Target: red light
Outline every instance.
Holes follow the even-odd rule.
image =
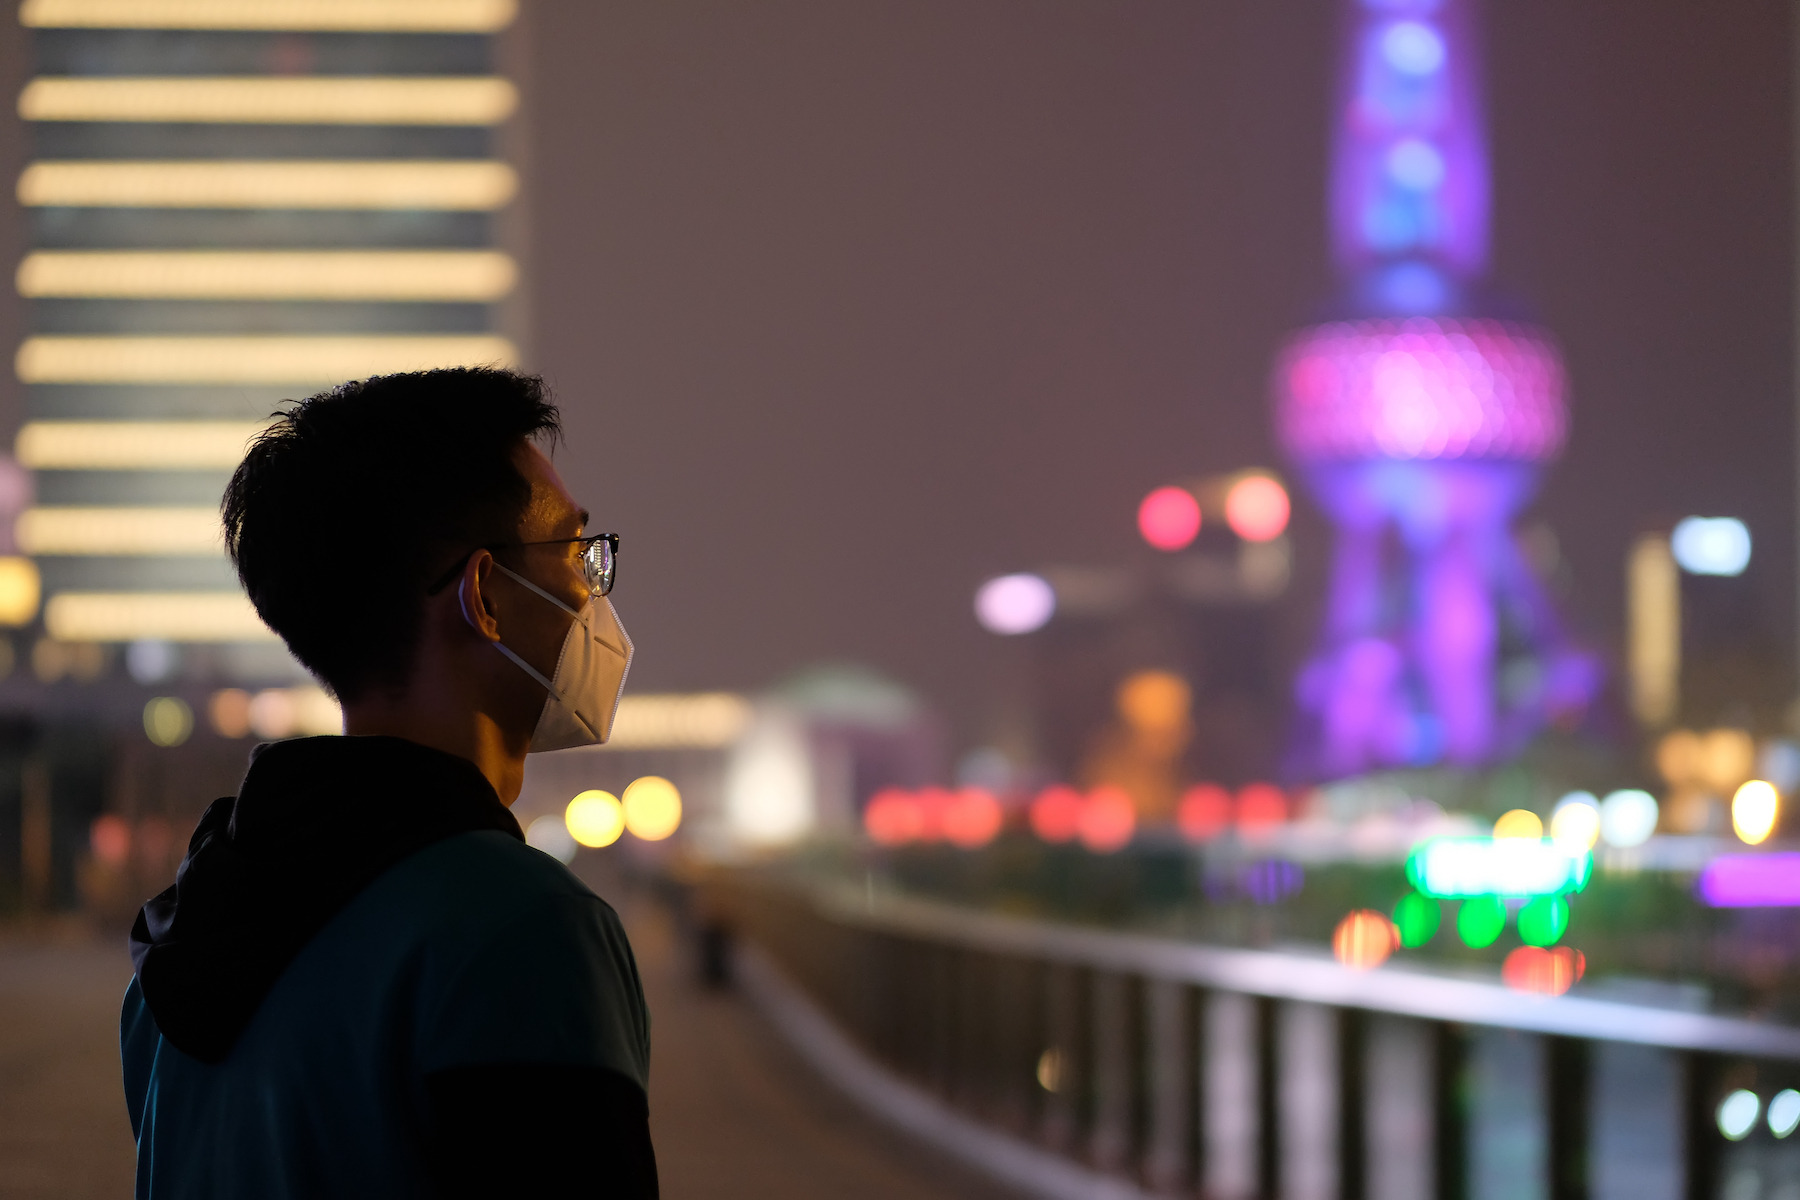
[[[1370,970],[1384,962],[1399,943],[1398,931],[1392,922],[1383,914],[1370,910],[1354,910],[1340,921],[1335,930],[1332,941],[1333,953],[1340,963],[1354,970]]]
[[[1210,839],[1222,832],[1230,822],[1232,803],[1230,794],[1223,788],[1213,784],[1199,784],[1190,788],[1183,794],[1177,810],[1177,824],[1184,838],[1191,842],[1202,842]]]
[[[1079,835],[1083,845],[1094,853],[1111,853],[1125,846],[1135,833],[1136,810],[1128,794],[1118,787],[1107,785],[1098,788],[1089,794],[1080,811]]]
[[[1031,804],[1028,814],[1029,823],[1035,835],[1049,843],[1067,843],[1079,834],[1083,804],[1082,796],[1072,788],[1062,785],[1055,785],[1044,790]]]
[[[1196,498],[1184,488],[1170,486],[1156,489],[1144,498],[1138,511],[1138,526],[1141,534],[1150,545],[1164,551],[1177,551],[1189,545],[1199,533],[1202,521],[1201,509]]]
[[[864,811],[864,826],[870,838],[879,845],[892,847],[904,844],[919,837],[923,827],[923,815],[913,795],[898,788],[888,788],[877,793],[870,801]]]
[[[1237,821],[1240,829],[1249,833],[1269,830],[1287,821],[1288,809],[1286,797],[1278,787],[1268,783],[1253,783],[1240,790],[1237,799]]]
[[[1566,946],[1545,949],[1533,946],[1522,946],[1508,954],[1502,965],[1502,977],[1505,984],[1513,989],[1540,995],[1558,996],[1567,992],[1584,975],[1585,959],[1581,952]]]
[[[1239,480],[1228,491],[1225,503],[1227,524],[1239,537],[1252,542],[1268,542],[1283,533],[1290,518],[1290,500],[1283,485],[1268,476],[1250,475]]]
[[[94,819],[90,831],[90,844],[94,857],[105,864],[115,867],[122,866],[130,856],[131,830],[127,822],[117,815],[107,814]]]
[[[961,789],[953,795],[943,811],[942,824],[945,837],[953,844],[963,849],[974,849],[985,845],[997,836],[1003,824],[1003,814],[998,798],[984,789],[971,787]]]
[[[953,796],[947,789],[940,787],[926,787],[915,793],[921,819],[918,839],[927,842],[943,841],[945,837],[945,814],[951,805]]]

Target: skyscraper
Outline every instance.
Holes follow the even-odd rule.
[[[222,551],[217,506],[227,475],[277,404],[352,377],[441,364],[513,362],[520,338],[513,203],[520,182],[506,145],[519,94],[501,69],[501,33],[514,20],[514,0],[25,0],[19,19],[30,30],[35,73],[18,100],[34,149],[16,189],[28,213],[31,249],[17,270],[32,325],[14,360],[28,403],[16,457],[36,474],[36,501],[15,523],[17,545],[42,571],[45,635],[56,644],[133,643],[165,661],[199,657],[220,681],[277,676],[292,666],[242,595]],[[371,514],[371,536],[381,536],[383,514]]]

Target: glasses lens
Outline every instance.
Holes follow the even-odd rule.
[[[614,572],[614,558],[610,541],[602,537],[589,546],[585,559],[587,579],[595,594],[602,596],[609,594],[613,584]]]

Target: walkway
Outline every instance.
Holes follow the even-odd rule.
[[[859,1200],[1007,1200],[1010,1196],[878,1125],[812,1076],[741,999],[695,986],[660,911],[645,905],[623,905],[638,953],[653,1017],[652,1122],[667,1200],[855,1198]],[[132,1192],[133,1149],[119,1088],[116,1043],[117,1007],[130,971],[122,937],[103,941],[65,930],[59,935],[0,934],[0,1195],[13,1200],[116,1200]]]

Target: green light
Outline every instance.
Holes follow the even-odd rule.
[[[1411,892],[1399,901],[1393,912],[1393,919],[1399,931],[1401,943],[1404,947],[1414,948],[1428,943],[1436,933],[1441,923],[1441,909],[1437,902],[1416,892]]]
[[[1529,902],[1519,912],[1517,922],[1519,935],[1526,944],[1542,947],[1551,946],[1560,939],[1567,926],[1570,908],[1565,900],[1555,896],[1545,896]]]
[[[1409,881],[1424,895],[1445,899],[1479,896],[1524,897],[1567,893],[1584,889],[1591,873],[1592,855],[1584,849],[1572,852],[1547,839],[1474,837],[1435,837],[1417,847],[1409,857],[1406,870]]]
[[[1471,948],[1483,948],[1492,944],[1504,929],[1506,920],[1505,904],[1495,896],[1482,896],[1463,901],[1457,917],[1457,932],[1462,941]]]

